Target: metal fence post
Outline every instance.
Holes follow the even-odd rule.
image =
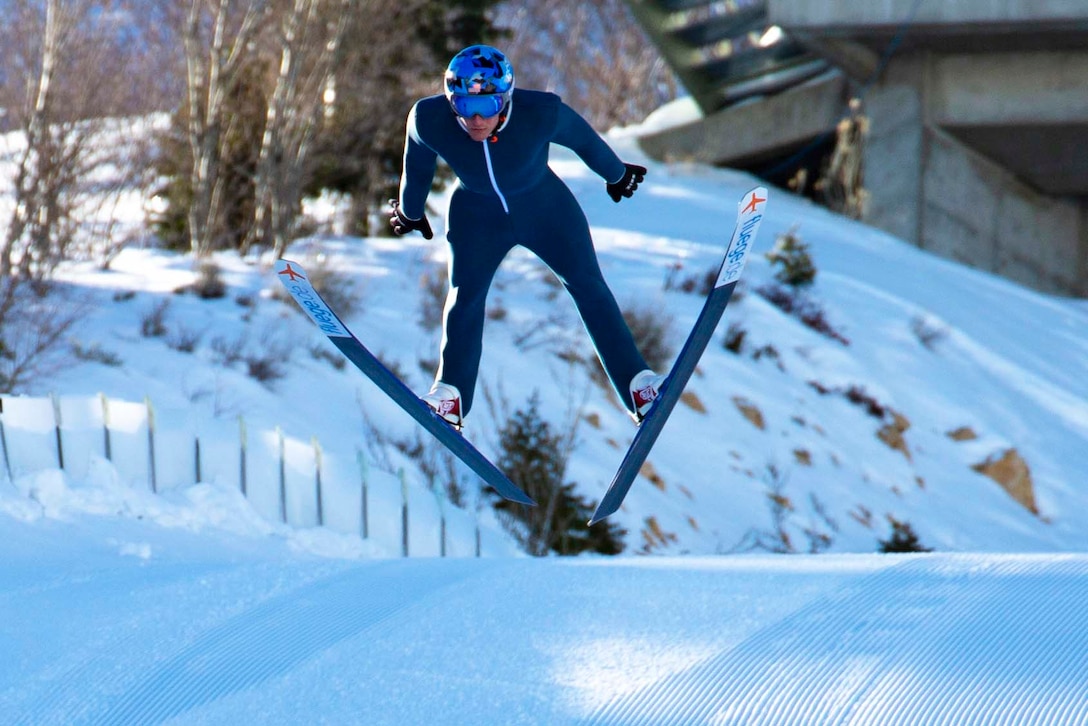
[[[194,484],[198,484],[202,482],[201,449],[199,434],[194,437],[194,469],[195,479]]]
[[[479,513],[480,511],[478,506],[475,512],[475,556],[479,559],[482,555],[482,542]]]
[[[65,469],[61,428],[62,424],[60,403],[56,393],[50,393],[54,415],[54,427],[57,455],[58,465],[61,470]]]
[[[276,434],[278,438],[279,460],[279,479],[280,501],[280,512],[283,523],[288,524],[286,488],[285,440],[283,431],[281,427],[276,426]]]
[[[319,527],[324,526],[323,507],[322,474],[322,450],[319,442],[316,436],[312,438],[315,460],[315,477],[316,497],[317,523]]]
[[[240,415],[238,418],[239,424],[240,455],[239,460],[239,476],[240,490],[244,498],[247,497],[247,451],[248,441],[247,430],[244,417]]]
[[[104,453],[105,457],[108,461],[112,461],[112,450],[110,428],[110,421],[108,400],[104,393],[99,394],[102,412],[104,444]]]
[[[357,447],[356,456],[360,474],[361,482],[361,500],[360,517],[361,515],[360,530],[363,539],[369,539],[368,504],[368,465],[361,449]]]
[[[5,469],[9,482],[14,482],[10,461],[3,418],[2,402],[0,402],[0,448],[1,446],[4,459]]]
[[[440,557],[447,557],[447,525],[446,512],[444,504],[444,498],[441,487],[435,487],[434,493],[439,510],[440,518]]]
[[[145,397],[145,402],[147,414],[148,444],[149,480],[152,493],[157,493],[157,483],[155,453],[155,415],[153,406],[149,397]]]
[[[405,472],[403,468],[398,468],[398,476],[400,480],[402,497],[402,557],[409,557],[410,553],[409,546],[409,508],[408,489]]]

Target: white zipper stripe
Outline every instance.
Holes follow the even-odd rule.
[[[505,198],[498,186],[493,169],[487,140],[482,141],[485,159],[487,169],[492,186],[500,200],[505,212],[509,215],[509,209]]]

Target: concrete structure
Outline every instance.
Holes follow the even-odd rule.
[[[794,38],[782,37],[770,44],[763,36],[768,27],[766,0],[628,0],[632,12],[659,48],[687,90],[705,112],[712,113],[745,97],[755,91],[762,92],[781,90],[825,70],[829,64]]]
[[[866,188],[871,196],[866,221],[936,253],[988,270],[1044,291],[1088,297],[1088,0],[867,0],[863,2],[823,2],[819,0],[767,0],[765,22],[782,26],[787,35],[841,70],[759,101],[712,110],[699,122],[644,139],[644,148],[653,156],[691,158],[724,165],[750,167],[761,159],[778,158],[834,128],[850,95],[862,95],[872,131],[865,149]]]

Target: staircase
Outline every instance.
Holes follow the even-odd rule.
[[[626,0],[634,15],[702,110],[707,115],[752,96],[773,94],[821,73],[829,67],[827,62],[781,32],[768,22],[767,0]]]

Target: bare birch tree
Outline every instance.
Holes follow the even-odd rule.
[[[257,241],[272,245],[278,258],[286,249],[299,211],[309,152],[326,106],[335,102],[335,72],[342,56],[341,49],[350,14],[356,5],[356,0],[292,0],[282,19],[279,36],[279,62],[274,87],[269,98],[255,182],[255,218],[244,248]]]
[[[269,13],[268,0],[192,0],[184,32],[184,42],[187,67],[188,111],[188,140],[191,152],[191,178],[192,200],[187,214],[192,252],[200,258],[218,247],[223,229],[223,189],[222,174],[223,142],[229,117],[226,102],[239,82],[247,56]]]
[[[77,239],[88,232],[88,220],[100,212],[107,196],[91,184],[107,184],[104,169],[117,166],[114,154],[94,140],[119,105],[108,78],[100,70],[123,62],[117,54],[115,3],[89,0],[11,0],[5,4],[5,22],[0,29],[0,107],[4,108],[8,123],[19,132],[5,137],[11,145],[10,209],[0,242],[0,390],[10,390],[45,372],[47,361],[54,357],[80,313],[57,298],[46,300],[53,272],[69,255]]]
[[[498,22],[512,31],[512,39],[502,44],[514,62],[519,86],[557,92],[599,130],[643,120],[648,113],[677,95],[678,81],[632,16],[625,0],[599,0],[589,3],[578,0],[509,0],[499,5]]]

